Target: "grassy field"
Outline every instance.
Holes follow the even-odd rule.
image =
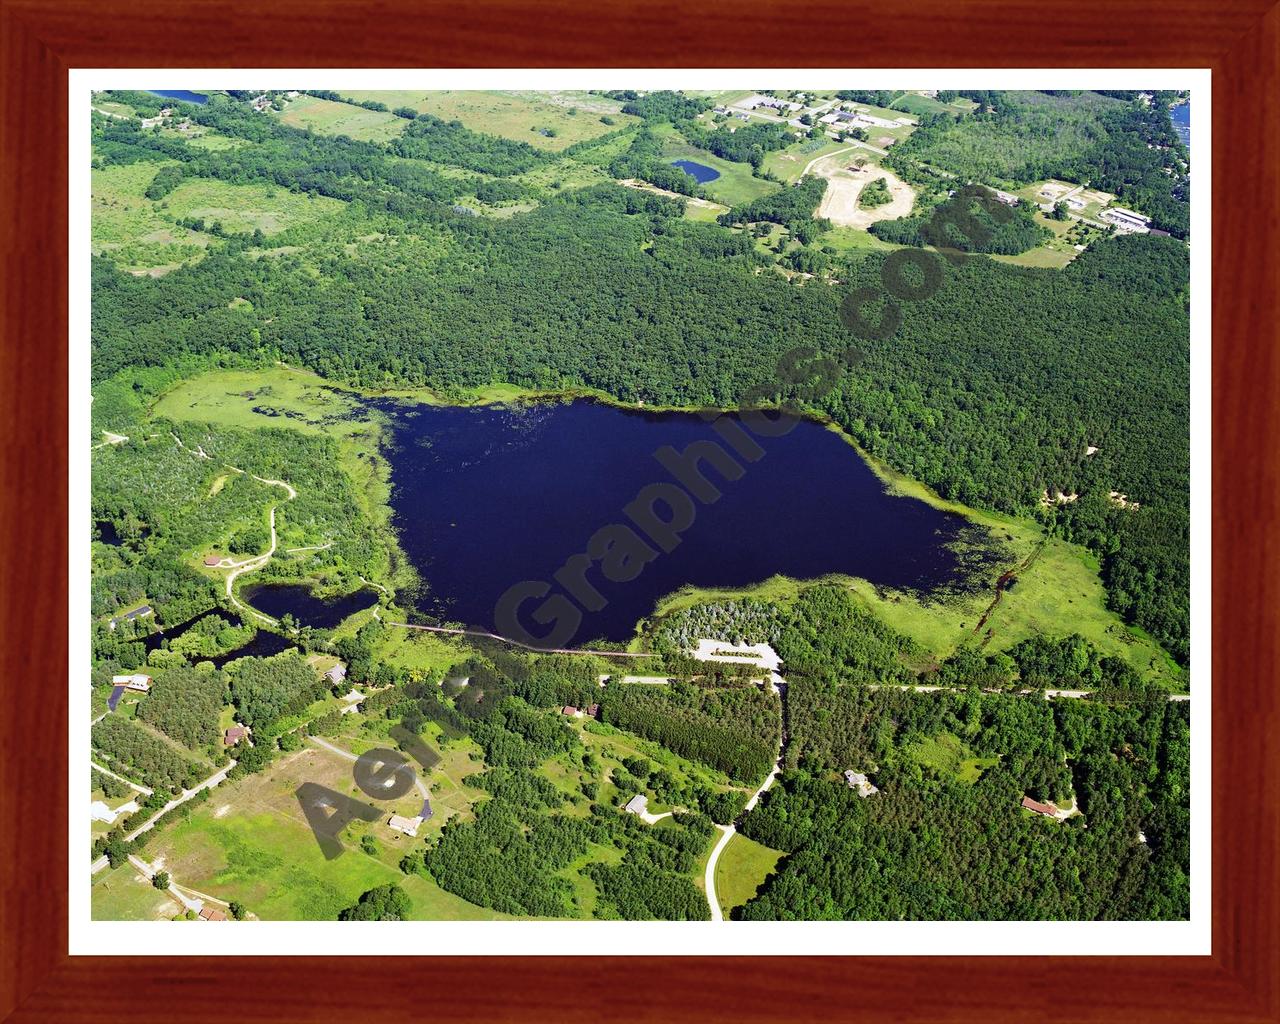
[[[161,200],[151,201],[144,192],[165,163],[141,162],[133,164],[109,166],[92,170],[91,240],[94,253],[109,253],[123,268],[133,271],[164,271],[200,257],[210,242],[210,235],[177,225],[178,219],[199,218],[210,224],[219,221],[227,232],[242,233],[260,229],[268,237],[295,225],[319,221],[340,212],[346,204],[327,197],[302,195],[261,183],[237,184],[204,178],[188,179]]]
[[[948,775],[962,782],[971,784],[976,782],[987,768],[992,767],[1000,761],[997,757],[979,757],[958,737],[947,731],[936,736],[919,741],[907,748],[907,753],[917,763],[941,775]]]
[[[473,130],[525,142],[544,150],[558,152],[572,145],[638,122],[637,118],[620,113],[622,103],[581,92],[422,91],[418,90],[380,91],[343,91],[343,95],[358,100],[375,99],[393,109],[402,105],[447,120],[457,120]],[[608,116],[615,122],[612,126],[602,123],[601,116]]]
[[[414,918],[440,920],[489,920],[502,915],[474,906],[438,888],[426,878],[404,876],[395,865],[415,841],[392,831],[384,823],[391,812],[415,813],[416,790],[401,800],[379,802],[380,821],[344,832],[345,852],[327,861],[304,818],[294,791],[304,782],[313,782],[358,799],[366,799],[353,784],[350,762],[328,752],[309,749],[285,756],[265,772],[222,787],[191,818],[178,824],[147,847],[147,857],[182,884],[225,900],[237,899],[260,918],[275,920],[330,920],[365,891],[381,884],[398,883],[411,895]],[[377,856],[366,854],[359,848],[359,836],[367,830],[381,847]]]
[[[708,197],[717,202],[732,206],[744,203],[776,191],[781,187],[776,183],[753,176],[751,166],[722,159],[706,151],[689,144],[669,126],[663,126],[655,130],[655,134],[665,138],[662,154],[664,160],[688,159],[712,168],[720,173],[720,177],[704,184],[702,188]]]
[[[837,151],[848,148],[849,144],[834,141],[822,136],[815,139],[801,141],[781,150],[776,150],[766,154],[763,165],[764,169],[775,176],[789,183],[794,183],[799,180],[805,167],[813,160]]]
[[[754,896],[762,883],[775,869],[783,854],[746,837],[740,833],[736,833],[725,846],[716,865],[715,880],[716,895],[726,918],[732,909],[741,906]]]
[[[127,862],[116,868],[105,870],[94,876],[91,892],[91,918],[96,921],[147,921],[170,920],[180,915],[183,909],[173,898],[157,890],[131,863]]]
[[[323,99],[307,95],[302,95],[286,102],[284,109],[276,115],[285,124],[300,128],[307,128],[319,134],[340,135],[363,141],[385,142],[400,135],[409,122],[405,119],[390,113],[370,110],[350,104]]]
[[[109,253],[124,269],[134,270],[177,266],[202,254],[209,241],[208,235],[177,226],[143,194],[164,163],[141,162],[93,169],[91,173],[91,240],[94,253]]]
[[[160,202],[171,218],[203,218],[207,223],[220,222],[227,232],[244,233],[260,229],[264,235],[271,236],[298,224],[312,222],[340,212],[346,206],[342,201],[324,196],[299,194],[276,186],[259,183],[235,184],[207,178],[187,179]]]

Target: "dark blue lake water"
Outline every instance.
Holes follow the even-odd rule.
[[[1191,104],[1189,102],[1172,108],[1171,117],[1175,130],[1185,144],[1190,145],[1191,121]]]
[[[209,658],[198,656],[191,659],[196,662],[208,660],[220,668],[230,661],[249,656],[268,657],[286,650],[296,645],[282,636],[260,628],[247,644],[221,655]],[[150,634],[143,641],[145,649],[148,653],[181,636],[210,613],[204,613],[186,621]]]
[[[244,588],[241,596],[254,608],[276,619],[287,613],[292,615],[299,625],[327,629],[334,628],[350,615],[377,604],[377,595],[371,590],[360,590],[330,599],[318,597],[307,586],[298,584],[260,584]]]
[[[700,184],[714,180],[720,177],[720,172],[708,166],[693,161],[681,159],[673,162],[673,166],[680,168],[693,177]]]
[[[167,98],[174,99],[197,104],[203,104],[207,102],[207,95],[185,90],[148,90],[151,94]]]
[[[740,458],[741,478],[726,482],[713,467],[704,474],[723,495],[716,501],[684,499],[695,515],[668,553],[637,555],[635,579],[623,580],[625,567],[606,579],[600,564],[554,576],[573,556],[585,552],[594,533],[611,524],[635,525],[623,510],[649,484],[687,493],[700,482],[688,474],[678,478],[654,456],[665,445],[682,454],[694,442],[721,440],[712,426],[697,415],[633,412],[587,401],[566,403],[464,408],[376,403],[393,417],[391,501],[401,544],[429,588],[416,604],[426,614],[550,646],[578,646],[594,639],[626,640],[660,598],[686,584],[741,587],[780,574],[805,580],[840,572],[892,587],[929,590],[958,580],[959,556],[947,545],[960,537],[968,522],[913,499],[891,496],[856,452],[836,433],[804,421],[782,437],[757,439],[765,454],[752,463]],[[566,595],[582,614],[569,636],[543,639],[578,613],[539,625],[534,619],[544,600],[563,597],[544,612],[563,610]],[[496,609],[509,588],[526,580],[547,593],[521,604],[514,615],[521,633]],[[654,499],[650,504],[659,520],[672,520],[670,507]],[[604,603],[598,602],[574,576],[583,576]]]

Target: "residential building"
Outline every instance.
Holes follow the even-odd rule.
[[[1042,803],[1029,797],[1024,797],[1021,803],[1022,807],[1038,814],[1050,817],[1056,817],[1058,812],[1057,808],[1051,804]]]
[[[643,816],[647,811],[647,795],[639,794],[635,796],[625,805],[624,810],[629,813]]]
[[[872,784],[866,774],[855,772],[851,770],[847,770],[842,773],[848,787],[855,790],[861,798],[867,798],[879,792],[878,788]]]
[[[388,819],[388,824],[391,829],[413,837],[417,837],[417,828],[422,819],[418,818],[410,818],[394,814]]]
[[[111,619],[108,627],[114,630],[119,623],[153,615],[153,607],[145,605],[124,614]]]
[[[141,692],[149,692],[152,677],[139,673],[134,674],[117,675],[112,677],[113,685]]]

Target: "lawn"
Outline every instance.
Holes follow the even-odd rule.
[[[409,121],[390,113],[370,110],[351,104],[322,99],[307,95],[301,95],[286,102],[284,109],[276,115],[286,125],[309,129],[319,134],[342,135],[361,141],[385,142],[401,135]]]
[[[804,168],[813,160],[849,147],[850,143],[843,143],[828,139],[824,134],[819,137],[798,142],[781,150],[776,150],[766,154],[763,165],[764,169],[775,176],[789,183],[795,183],[802,175]]]
[[[343,95],[358,100],[375,99],[392,108],[408,106],[422,113],[429,113],[446,121],[457,120],[472,130],[528,143],[540,149],[557,153],[575,143],[591,139],[638,122],[636,117],[620,114],[622,103],[582,92],[423,91],[419,90],[382,91],[344,91]],[[611,127],[600,120],[606,115],[615,122]]]
[[[748,838],[740,833],[735,833],[722,851],[716,865],[715,876],[716,895],[726,918],[732,909],[741,906],[754,896],[762,883],[775,869],[784,854]]]
[[[128,861],[116,868],[105,870],[94,876],[91,892],[91,919],[97,921],[152,921],[173,919],[181,914],[183,909],[173,898],[158,890]]]
[[[351,772],[352,763],[326,751],[308,749],[285,756],[264,772],[220,788],[189,819],[178,823],[147,846],[146,857],[169,872],[181,884],[226,900],[238,900],[260,918],[274,920],[332,920],[364,891],[382,884],[399,883],[414,902],[414,916],[423,919],[460,920],[494,919],[502,915],[475,906],[440,889],[424,877],[405,877],[395,865],[417,841],[390,831],[385,820],[392,812],[415,814],[420,801],[415,789],[399,800],[377,802],[379,821],[344,830],[344,853],[327,861],[304,818],[294,791],[304,782],[313,782],[368,803],[368,798],[355,787]],[[359,849],[359,838],[366,830],[378,840],[379,853],[373,857]]]

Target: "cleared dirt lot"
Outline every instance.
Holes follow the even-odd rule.
[[[854,169],[857,152],[835,153],[812,164],[811,172],[827,179],[828,189],[817,211],[817,216],[829,219],[833,225],[864,229],[874,222],[908,216],[914,204],[914,192],[891,172],[869,162],[860,170]],[[890,203],[871,209],[859,208],[858,198],[864,186],[879,178],[885,179],[892,198]]]

